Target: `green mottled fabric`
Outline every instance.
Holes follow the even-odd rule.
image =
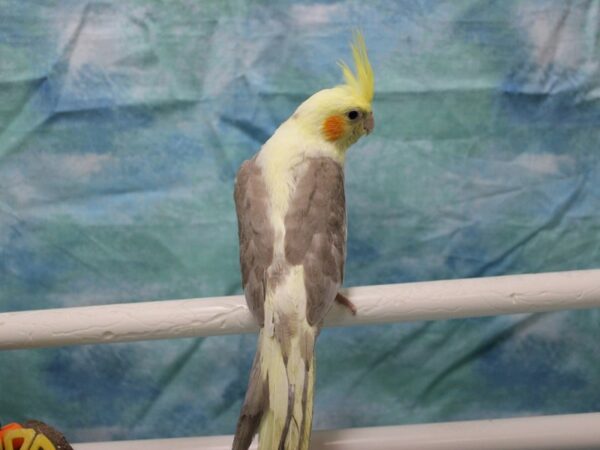
[[[168,1],[0,0],[0,311],[9,311],[234,294],[241,293],[232,189],[236,171],[309,94],[342,81],[337,59],[351,59],[348,45],[354,28],[363,29],[376,75],[375,132],[351,149],[347,159],[348,255],[345,280],[347,286],[593,268],[600,267],[600,1],[355,1],[323,2]],[[324,330],[319,340],[315,428],[381,425],[544,414],[600,411],[600,310]],[[74,442],[233,433],[255,347],[254,335],[0,352],[0,422],[38,418],[57,426]]]

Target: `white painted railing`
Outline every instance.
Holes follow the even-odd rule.
[[[346,326],[424,320],[431,320],[590,308],[600,307],[600,270],[577,271],[360,287],[348,289],[345,294],[357,305],[357,315],[353,316],[344,308],[336,305],[326,319],[325,326]],[[145,340],[246,333],[258,330],[241,296],[124,304],[0,313],[0,350],[4,350]],[[414,425],[316,432],[311,448],[332,450],[439,449],[499,449],[600,449],[600,413]],[[78,444],[74,450],[150,450],[162,448],[224,450],[230,446],[231,436]]]
[[[343,307],[336,305],[326,319],[325,326],[367,325],[422,320],[433,320],[600,307],[600,270],[577,271],[412,283],[349,288],[346,293],[359,309],[354,317]],[[0,313],[0,350],[75,345],[246,333],[257,331],[257,327],[247,308],[242,296],[133,303],[4,313]]]
[[[581,414],[471,421],[382,427],[359,428],[313,432],[310,450],[483,450],[587,450],[600,449],[600,413]],[[74,446],[74,450],[163,450],[167,449],[186,450],[231,450],[232,436],[214,436],[212,437],[165,439],[81,444]],[[256,450],[256,441],[251,449]]]

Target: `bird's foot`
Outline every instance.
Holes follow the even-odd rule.
[[[357,314],[357,307],[345,296],[338,292],[335,298],[335,301],[349,309],[353,316]]]

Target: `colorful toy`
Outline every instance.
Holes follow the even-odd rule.
[[[0,450],[73,450],[63,435],[55,429],[42,422],[34,420],[29,420],[22,425],[17,423],[10,423],[0,428]]]

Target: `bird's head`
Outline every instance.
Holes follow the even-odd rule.
[[[361,34],[357,32],[352,47],[353,57],[356,69],[355,74],[345,62],[339,62],[345,79],[345,84],[317,92],[300,105],[293,116],[294,120],[298,121],[308,133],[318,134],[318,137],[334,144],[343,152],[365,134],[369,134],[374,128],[374,120],[371,104],[374,93],[374,75],[368,57],[364,39]]]

